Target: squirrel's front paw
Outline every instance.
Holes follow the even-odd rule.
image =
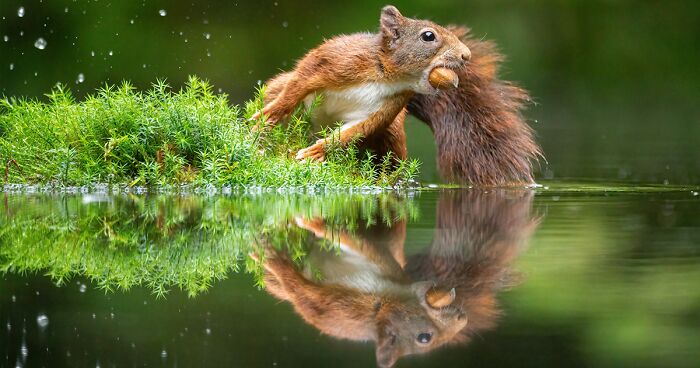
[[[308,159],[321,162],[325,160],[325,140],[321,139],[323,140],[318,140],[315,144],[306,148],[299,150],[296,156],[296,160],[304,160]]]
[[[311,232],[316,236],[320,238],[324,236],[325,232],[325,222],[323,218],[317,217],[309,219],[299,216],[295,216],[295,222],[298,227],[307,230]]]

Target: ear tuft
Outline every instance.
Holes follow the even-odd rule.
[[[396,7],[388,5],[382,9],[380,19],[380,25],[381,31],[385,38],[392,40],[398,38],[399,34],[399,28],[403,22],[404,18]]]
[[[392,331],[386,323],[379,322],[377,326],[378,330],[377,332],[376,351],[375,350],[377,366],[381,368],[390,368],[395,364],[398,358],[397,336]]]

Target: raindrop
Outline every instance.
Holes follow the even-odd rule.
[[[84,82],[85,81],[85,77],[83,73],[79,73],[76,80],[76,84],[79,84]],[[80,292],[83,293],[85,292],[86,287],[83,283],[80,287]]]
[[[27,349],[26,343],[23,342],[20,349],[21,355],[26,358],[28,355],[28,347]]]
[[[11,332],[11,326],[10,322],[6,322],[8,323],[6,325],[8,333],[10,330]]]
[[[40,50],[44,50],[46,48],[47,44],[46,40],[43,38],[41,37],[37,39],[34,44],[35,47]]]
[[[696,196],[700,195],[700,193],[696,191],[692,192],[693,197],[694,196]]]
[[[211,38],[211,34],[209,33],[204,33],[204,35],[205,39],[209,40]]]
[[[17,13],[18,17],[23,17],[25,14],[25,8],[21,6],[21,7],[18,8]]]
[[[45,329],[48,325],[49,324],[49,320],[47,316],[43,314],[39,314],[37,318],[37,323],[41,329]]]
[[[64,10],[65,13],[68,13],[69,12],[69,8],[67,7],[65,7]]]
[[[132,18],[130,21],[130,24],[134,24],[134,20]]]
[[[4,42],[8,42],[9,40],[9,36],[5,35],[3,37]]]
[[[288,22],[286,21],[285,20],[282,24],[283,27],[286,28],[288,27]]]
[[[78,76],[78,78],[76,81],[76,83],[82,83],[84,80],[84,76],[81,72]],[[83,293],[85,292],[87,288],[85,284],[81,284],[79,288],[79,292]]]
[[[205,332],[206,332],[207,335],[211,335],[211,330],[210,328],[206,328]]]
[[[167,14],[166,10],[162,9],[161,9],[158,11],[159,15],[163,17],[167,15]]]
[[[17,299],[15,295],[12,295],[11,299],[13,303],[16,302],[16,298]],[[15,64],[11,64],[10,63],[11,67],[10,66],[11,70],[13,69],[14,65]]]
[[[167,351],[163,349],[161,352],[161,356],[162,358],[166,358],[168,354],[167,355]]]
[[[109,56],[113,56],[113,52],[111,49],[108,53]]]

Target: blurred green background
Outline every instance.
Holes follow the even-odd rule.
[[[538,179],[614,181],[681,184],[700,183],[700,1],[597,1],[532,0],[518,1],[484,0],[411,1],[392,1],[407,16],[428,18],[440,23],[468,24],[476,35],[495,40],[508,58],[501,75],[528,88],[537,102],[527,113],[548,158],[539,168]],[[230,97],[232,103],[240,103],[251,97],[257,83],[293,65],[294,61],[315,45],[336,34],[377,29],[379,9],[387,2],[257,1],[253,2],[197,1],[27,1],[3,0],[0,4],[0,95],[40,97],[58,82],[68,84],[78,97],[103,84],[129,80],[143,89],[159,78],[166,78],[174,86],[180,86],[193,74],[208,79]],[[437,181],[433,143],[426,126],[413,119],[407,124],[410,154],[423,162],[422,180]],[[34,46],[39,37],[47,41],[44,50]]]

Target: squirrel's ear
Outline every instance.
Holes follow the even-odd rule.
[[[389,327],[382,323],[378,323],[378,338],[376,344],[376,359],[377,365],[381,368],[389,368],[393,366],[398,359],[399,353],[397,343],[397,336],[391,331]]]
[[[399,28],[403,22],[404,18],[396,7],[388,5],[381,10],[380,25],[381,31],[383,36],[388,39],[391,40],[395,39],[399,37]]]

